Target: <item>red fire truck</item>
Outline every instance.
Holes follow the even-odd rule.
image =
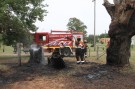
[[[75,47],[75,41],[77,38],[78,37],[79,37],[83,40],[84,39],[83,34],[83,32],[71,31],[67,30],[69,31],[55,30],[51,30],[51,31],[50,33],[46,32],[38,32],[34,33],[34,38],[36,43],[40,45],[42,45],[45,50],[45,51],[52,52],[55,50],[53,49],[58,49],[59,51],[61,41],[63,41],[63,42],[65,46],[64,50],[64,54],[65,56],[69,56],[72,55]]]

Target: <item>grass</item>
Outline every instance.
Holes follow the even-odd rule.
[[[135,72],[133,70],[129,70],[132,72],[128,72],[123,70],[119,72],[118,73],[119,70],[117,68],[115,73],[114,68],[108,68],[108,66],[101,65],[106,63],[106,55],[101,56],[97,61],[96,56],[96,52],[93,47],[90,47],[90,57],[86,58],[87,63],[83,65],[78,65],[75,63],[77,59],[70,57],[65,58],[65,62],[67,63],[68,67],[62,70],[56,70],[48,66],[29,66],[23,65],[20,67],[11,67],[7,65],[11,63],[18,62],[17,59],[17,55],[12,53],[12,48],[8,47],[6,47],[10,49],[7,51],[7,50],[3,53],[2,51],[0,54],[0,72],[1,74],[3,73],[2,81],[11,81],[10,85],[9,83],[5,83],[6,85],[5,87],[4,83],[2,89],[45,89],[43,88],[50,89],[75,89],[87,89],[88,87],[91,89],[115,89],[113,88],[120,89],[134,89],[134,76]],[[135,48],[134,48],[132,49],[131,50],[131,55],[132,53],[130,60],[132,64],[134,64],[135,64]],[[95,79],[91,79],[86,76],[89,75],[95,75],[93,74],[98,74],[100,75],[100,78]],[[29,55],[22,55],[22,61],[25,62],[29,59]],[[101,47],[100,48],[100,52],[101,54],[106,51]],[[102,74],[99,74],[101,72],[106,72]],[[133,65],[133,67],[131,68],[135,68],[135,66]],[[105,48],[105,45],[102,46]],[[8,73],[5,72],[9,71],[8,72]],[[8,61],[3,61],[6,60]],[[1,63],[3,62],[4,64]]]
[[[2,59],[6,59],[4,60],[8,59],[6,60],[11,59],[12,60],[13,59],[17,60],[18,58],[17,59],[17,54],[14,54],[13,51],[13,47],[9,46],[5,46],[4,49],[5,47],[5,52],[3,52],[3,47],[4,46],[0,47],[0,61]],[[98,60],[101,62],[104,62],[105,64],[106,58],[106,44],[97,44],[96,48],[96,50],[98,46],[99,48],[99,56]],[[88,44],[89,47],[88,52],[89,50],[88,54],[90,57],[90,59],[94,59],[97,60],[97,51],[94,51],[94,47],[91,47],[91,44]],[[135,52],[135,44],[131,49],[131,54],[130,61],[134,63],[135,63],[135,54],[134,56]],[[28,61],[29,55],[24,55],[24,52],[22,52],[22,60],[27,59]]]
[[[1,45],[0,50],[0,54],[5,53],[13,53],[13,47],[9,46],[5,46]],[[3,53],[3,51],[4,51],[4,52]]]
[[[4,47],[3,49],[3,45],[1,48],[0,46],[0,56],[8,54],[11,54],[7,56],[13,56],[14,54],[14,50],[12,46],[4,46]],[[24,54],[23,49],[20,50],[22,50],[21,53],[22,54]],[[4,50],[4,51],[3,52],[3,50]]]
[[[18,55],[16,54],[14,54],[13,49],[13,47],[9,46],[5,46],[4,49],[5,50],[3,53],[3,45],[0,49],[0,71],[6,71],[10,69],[8,65],[18,65]],[[29,59],[29,55],[25,54],[24,53],[22,50],[21,57],[22,63],[27,62]],[[6,64],[7,64],[7,65],[6,66]]]
[[[10,67],[9,67],[5,65],[0,64],[0,72],[6,72],[10,70]]]
[[[99,59],[97,60],[104,62],[106,61],[106,44],[97,44],[96,48],[96,50],[99,45]],[[135,45],[133,46],[131,46],[131,55],[129,61],[134,64],[135,64]],[[94,47],[91,47],[91,44],[87,45],[89,46],[90,53],[90,57],[94,59],[97,59],[97,56],[96,58],[97,54],[97,51],[94,51]]]

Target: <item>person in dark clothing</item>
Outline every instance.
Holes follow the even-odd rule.
[[[77,64],[81,64],[79,63],[83,64],[84,62],[84,58],[83,45],[83,41],[82,43],[81,38],[78,37],[76,42],[75,43],[76,47],[75,51],[76,61],[77,59]]]
[[[64,61],[62,56],[60,55],[59,51],[56,51],[56,50],[52,53],[51,57],[48,57],[48,65],[54,68],[58,69],[62,69],[66,67],[66,65]]]

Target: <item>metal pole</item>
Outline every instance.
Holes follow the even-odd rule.
[[[95,38],[96,30],[96,0],[94,0],[94,52],[96,49],[96,36]]]
[[[99,46],[97,46],[97,61],[99,58]]]
[[[104,34],[105,41],[105,45],[107,43],[106,40],[106,29],[105,31],[105,36]]]

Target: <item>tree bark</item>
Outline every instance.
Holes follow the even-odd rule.
[[[115,4],[111,4],[107,1],[109,0],[104,0],[104,4],[103,4],[105,7],[107,11],[111,17],[111,23],[109,27],[108,35],[110,36],[110,45],[107,49],[107,56],[106,58],[107,62],[105,62],[109,65],[115,65],[122,66],[129,65],[130,52],[131,38],[134,34],[135,36],[135,24],[134,26],[135,22],[135,12],[134,14],[135,8],[134,10],[135,6],[135,1],[133,0],[119,0],[119,2],[115,2],[116,1],[118,0],[114,0],[114,3]]]
[[[47,63],[47,59],[45,59],[44,54],[43,48],[40,46],[36,44],[32,44],[30,48],[30,58],[28,62],[28,63],[33,64],[39,64],[46,65]]]
[[[17,49],[18,59],[18,65],[21,66],[21,48],[22,44],[20,43],[15,44],[17,45]]]

